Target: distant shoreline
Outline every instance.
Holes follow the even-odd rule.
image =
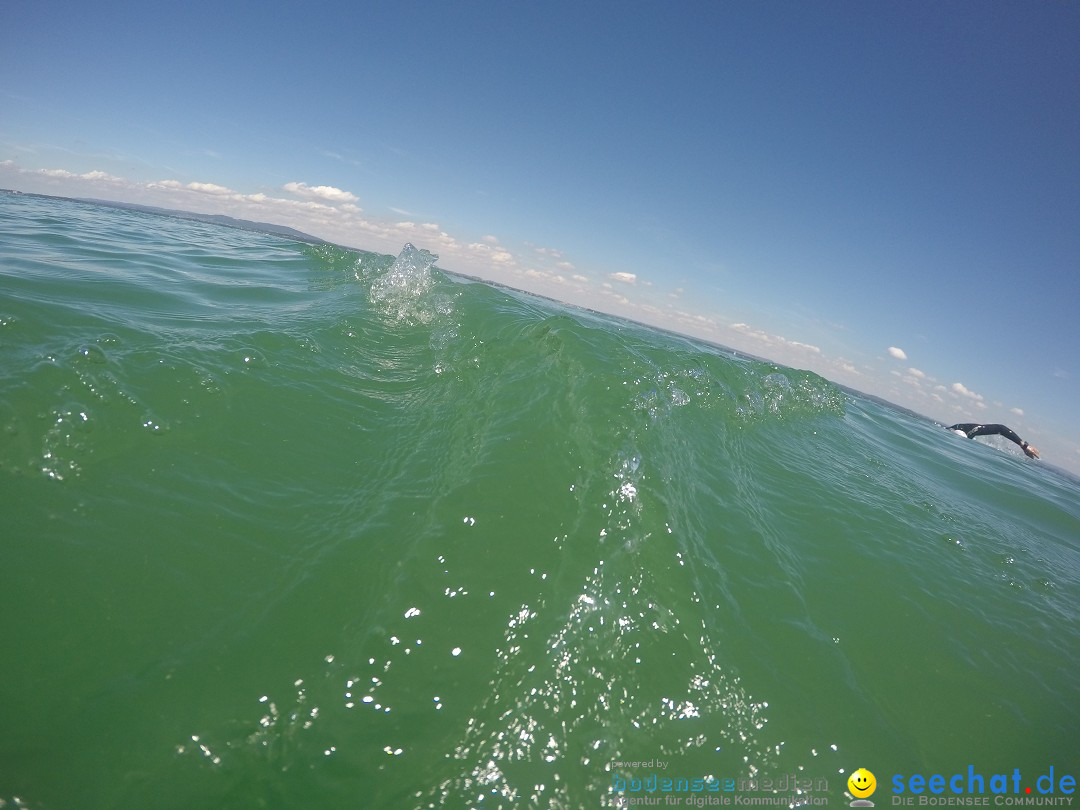
[[[12,189],[0,189],[2,193],[45,199],[54,199],[146,213],[184,220],[201,222],[282,237],[314,245],[328,245],[332,243],[290,227],[241,219],[225,215],[200,213],[96,198],[79,198],[19,191]]]

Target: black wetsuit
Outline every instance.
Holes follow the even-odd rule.
[[[951,426],[947,429],[955,431],[961,431],[966,434],[968,438],[972,438],[983,435],[1000,435],[1012,441],[1023,448],[1026,444],[1015,432],[1006,426],[1001,424],[986,424],[964,423]]]

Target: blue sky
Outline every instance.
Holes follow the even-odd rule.
[[[7,9],[0,24],[0,186],[44,193],[126,200],[287,224],[346,245],[395,253],[406,240],[441,254],[440,266],[690,333],[824,375],[945,421],[1004,421],[1041,448],[1047,461],[1080,471],[1080,437],[1074,424],[1080,388],[1080,32],[1080,2],[1015,2],[460,3],[102,2],[75,4],[41,0]]]

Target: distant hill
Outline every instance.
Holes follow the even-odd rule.
[[[0,188],[0,192],[22,194],[26,196],[68,200],[115,208],[135,211],[180,219],[210,223],[238,229],[258,232],[316,245],[332,244],[324,240],[289,227],[268,223],[245,220],[223,215],[215,215],[116,201],[92,198],[73,198],[14,191]]]
[[[311,244],[329,244],[327,241],[292,228],[275,224],[245,220],[223,215],[215,215],[106,200],[87,198],[74,198],[78,201],[117,208],[126,209],[183,219],[203,222],[279,236]]]

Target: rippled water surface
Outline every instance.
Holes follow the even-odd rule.
[[[672,778],[769,778],[792,774],[827,780],[829,803],[842,806],[849,772],[868,766],[885,788],[890,774],[1059,770],[1077,774],[1080,721],[1080,491],[1072,478],[842,391],[817,375],[734,356],[717,348],[445,275],[411,246],[395,259],[192,222],[59,200],[0,194],[0,639],[0,803],[28,808],[263,807],[613,807],[617,779],[649,774],[610,763],[663,760]]]

